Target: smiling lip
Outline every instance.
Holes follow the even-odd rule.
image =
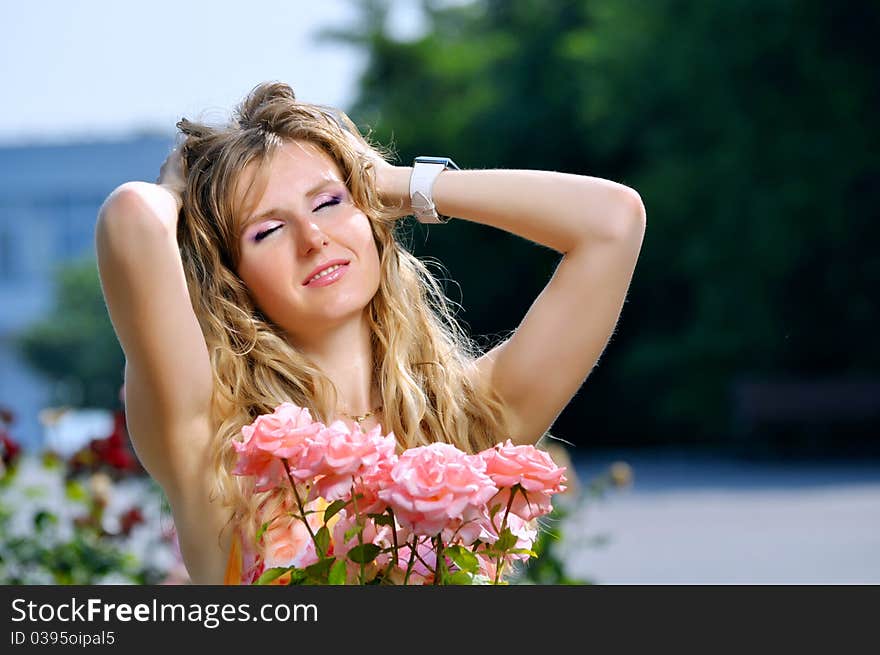
[[[326,286],[338,280],[344,273],[347,269],[349,261],[339,259],[332,260],[314,269],[303,285],[312,287],[319,286]],[[317,274],[335,265],[339,265],[339,268],[328,274],[313,280],[312,278]]]

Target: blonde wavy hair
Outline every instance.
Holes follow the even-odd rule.
[[[255,87],[236,110],[228,125],[212,126],[183,119],[179,122],[185,186],[177,237],[192,303],[208,346],[215,381],[211,411],[214,435],[212,468],[216,474],[216,494],[230,509],[231,522],[251,533],[258,509],[265,512],[267,502],[277,508],[284,499],[255,493],[244,480],[231,474],[235,458],[231,442],[240,438],[241,428],[286,400],[308,408],[316,420],[327,422],[332,419],[337,400],[337,388],[312,360],[287,342],[282,331],[261,312],[236,272],[240,254],[237,227],[255,186],[253,182],[245,195],[237,188],[245,168],[252,163],[265,172],[279,146],[290,140],[305,141],[321,148],[338,165],[355,204],[368,217],[380,260],[380,287],[365,310],[371,332],[373,370],[378,380],[384,416],[383,432],[393,431],[401,449],[441,441],[474,453],[509,437],[502,403],[493,389],[477,387],[472,381],[474,361],[483,352],[458,324],[450,302],[425,264],[402,245],[394,209],[383,204],[377,193],[373,163],[351,143],[346,131],[387,160],[381,148],[368,143],[348,116],[332,108],[298,101],[289,85],[272,81]]]

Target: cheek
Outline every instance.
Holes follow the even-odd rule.
[[[252,295],[258,292],[262,286],[261,281],[263,276],[258,263],[248,262],[242,262],[239,267],[238,272],[239,277]]]
[[[373,235],[371,231],[368,231],[364,239],[361,252],[363,253],[365,267],[371,272],[377,287],[380,274],[380,261],[378,248]]]
[[[372,231],[370,221],[364,214],[359,214],[356,219],[350,226],[353,233],[357,234],[357,248],[360,256],[369,267],[378,269],[378,263],[379,259],[376,239]]]
[[[279,292],[279,282],[284,275],[283,265],[272,261],[268,258],[252,260],[239,267],[239,275],[255,304],[265,311]]]

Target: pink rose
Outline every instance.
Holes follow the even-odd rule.
[[[323,428],[323,424],[313,421],[308,409],[302,408],[292,403],[286,402],[278,406],[272,414],[261,415],[249,426],[242,427],[242,432],[246,439],[253,442],[255,448],[268,452],[279,458],[290,458],[298,456],[304,447],[307,439],[313,436]]]
[[[246,425],[240,430],[244,440],[242,444],[236,446],[237,451],[254,457],[257,451],[276,457],[289,457],[299,453],[306,438],[317,433],[324,425],[314,422],[308,410],[290,403],[282,403],[270,414],[261,414],[250,425]]]
[[[381,460],[386,459],[394,455],[396,445],[393,436],[383,438],[380,433],[381,429],[378,425],[366,433],[356,426],[352,431],[342,431],[330,432],[324,456],[327,472],[338,475],[353,474],[362,475],[372,472],[379,464]]]
[[[337,430],[347,431],[345,424],[338,421],[327,427],[322,424],[319,430],[308,439],[296,457],[288,459],[291,476],[300,481],[310,481],[323,474],[325,449],[328,441],[328,433]]]
[[[233,474],[253,476],[256,478],[255,491],[265,491],[286,483],[286,477],[280,457],[289,457],[300,451],[309,435],[316,433],[323,425],[313,421],[308,410],[287,402],[278,406],[273,413],[258,416],[251,424],[242,427],[241,432],[244,442],[232,442],[238,456]]]
[[[514,536],[518,539],[512,548],[531,550],[537,537],[537,527],[534,521],[525,521],[511,512],[507,519],[507,526]],[[493,581],[497,572],[498,558],[488,556],[483,552],[476,552],[478,563],[478,572]],[[525,553],[509,553],[503,558],[504,564],[502,572],[510,573],[517,561],[527,561],[530,556]],[[495,543],[499,537],[498,532],[486,516],[487,520],[483,524],[484,529],[480,536],[481,541],[485,543]],[[503,516],[496,515],[495,524],[500,527]]]
[[[346,539],[345,534],[354,528],[357,523],[357,517],[354,512],[348,509],[342,509],[337,515],[339,519],[335,522],[332,532],[333,554],[337,557],[345,557],[350,550],[359,544],[358,535],[354,532]],[[390,531],[386,530],[387,525],[379,529],[371,519],[365,519],[364,527],[359,536],[364,543],[373,543],[384,547],[384,537],[390,535]]]
[[[255,492],[267,491],[285,483],[286,476],[281,460],[264,451],[249,447],[247,443],[233,441],[232,444],[238,455],[236,465],[232,472],[234,475],[245,476],[253,476],[255,480]]]
[[[496,575],[498,562],[497,558],[489,557],[481,553],[477,553],[478,565],[478,573],[484,576],[490,580],[494,580]]]
[[[430,539],[424,539],[417,542],[416,554],[407,584],[422,585],[433,583],[437,562],[436,550]],[[400,581],[396,584],[402,584],[410,560],[412,549],[412,543],[407,543],[400,546],[399,553],[397,571]],[[448,567],[454,571],[455,567],[447,557],[446,563]]]
[[[513,548],[531,550],[537,535],[537,528],[534,521],[526,521],[511,512],[507,518],[507,527],[517,539]],[[482,530],[479,536],[480,540],[486,543],[494,543],[499,539],[498,528],[502,526],[503,516],[503,510],[495,515],[494,524],[486,516],[481,526]],[[509,558],[525,560],[529,558],[528,554],[511,554]]]
[[[486,462],[486,472],[501,490],[489,503],[490,507],[498,504],[502,505],[498,516],[502,518],[509,501],[512,487],[519,485],[525,493],[517,492],[509,511],[528,521],[553,511],[550,499],[552,495],[565,490],[565,468],[556,466],[547,453],[529,445],[514,446],[509,439],[505,442],[478,454]]]
[[[353,531],[347,540],[344,535],[357,525],[357,517],[350,507],[339,511],[338,518],[332,530],[333,555],[339,558],[346,558],[350,550],[362,543],[369,543],[374,544],[384,549],[390,547],[393,542],[393,538],[390,526],[377,526],[370,518],[364,519],[364,527],[359,536]],[[367,581],[372,580],[382,570],[387,566],[391,556],[387,553],[380,553],[374,560],[365,566],[365,576]],[[360,573],[360,564],[346,560],[347,578],[350,583],[357,583]]]
[[[442,533],[445,540],[449,541],[469,522],[478,521],[485,503],[497,493],[497,488],[485,472],[485,463],[480,457],[467,455],[451,444],[436,443],[431,445],[408,449],[401,455],[391,471],[391,483],[377,493],[379,498],[390,505],[401,525],[420,535],[435,536]]]
[[[396,452],[396,441],[393,431],[385,437],[375,436],[377,451],[380,457],[370,469],[359,473],[354,486],[355,492],[358,496],[357,503],[358,510],[363,514],[377,514],[387,512],[387,503],[379,497],[378,492],[392,483],[391,472],[398,459]]]
[[[395,440],[393,434],[385,437],[381,436],[379,426],[365,433],[358,426],[351,430],[343,421],[336,421],[328,427],[322,429],[310,439],[302,457],[297,462],[291,462],[291,474],[299,480],[315,479],[310,498],[320,496],[328,500],[347,499],[355,480],[376,475],[383,467],[388,468],[395,455]]]
[[[272,521],[262,536],[264,547],[264,562],[266,568],[285,567],[294,566],[298,568],[304,568],[317,562],[318,558],[314,543],[303,521],[298,517],[285,513]],[[320,519],[322,514],[318,512],[308,515],[309,523],[313,531],[317,531],[322,523]]]

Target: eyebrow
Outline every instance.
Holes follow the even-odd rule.
[[[284,213],[284,208],[274,207],[263,211],[250,217],[243,222],[240,231],[242,232],[251,224],[273,214]],[[340,180],[325,180],[306,190],[305,197],[310,199],[329,186],[334,185],[341,184]]]

